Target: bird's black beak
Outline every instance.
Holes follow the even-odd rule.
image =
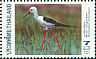
[[[23,18],[30,14],[32,12],[29,12],[23,16]]]

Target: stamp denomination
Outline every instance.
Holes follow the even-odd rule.
[[[93,1],[70,1],[72,0],[66,1],[55,1],[51,0],[47,1],[42,0],[36,1],[38,0],[30,1],[32,0],[24,1],[13,1],[9,0],[9,1],[4,0],[3,2],[2,0],[2,51],[1,56],[4,57],[30,57],[28,58],[33,57],[57,57],[76,58],[86,57],[86,58],[90,57],[89,58],[95,57],[95,10],[94,12],[95,8],[95,2]]]

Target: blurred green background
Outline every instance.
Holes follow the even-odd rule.
[[[18,55],[42,55],[44,54],[42,50],[41,46],[44,36],[44,32],[43,28],[42,28],[36,23],[34,19],[33,14],[31,14],[25,18],[22,17],[28,12],[30,7],[34,6],[38,8],[39,15],[45,16],[51,18],[60,23],[70,25],[75,25],[79,27],[77,28],[66,28],[68,27],[64,28],[64,27],[53,28],[52,31],[57,38],[60,44],[60,48],[56,54],[57,55],[80,55],[81,53],[81,5],[79,4],[16,4],[15,7],[15,54]],[[44,43],[44,47],[43,45],[45,52],[46,55],[51,55],[57,50],[58,46],[57,42],[56,41],[52,35],[52,34],[49,33],[49,31],[47,31],[46,36],[45,42]]]

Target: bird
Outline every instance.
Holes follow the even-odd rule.
[[[57,22],[54,20],[50,18],[44,16],[40,16],[38,13],[37,7],[32,7],[34,6],[30,7],[29,12],[24,15],[24,17],[25,17],[30,14],[33,13],[34,17],[34,18],[39,25],[44,28],[45,32],[42,44],[42,47],[41,45],[44,55],[45,53],[43,46],[45,40],[46,32],[50,29],[51,29],[55,27],[70,27],[74,28],[72,27],[76,28],[77,26],[68,25],[62,24],[58,22]],[[50,32],[53,36],[58,44],[58,48],[59,50],[60,46],[59,42],[54,34],[50,31]],[[56,50],[54,54],[56,54],[57,50]]]

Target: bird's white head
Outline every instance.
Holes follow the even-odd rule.
[[[31,13],[33,13],[37,11],[37,8],[35,7],[31,7],[30,10]]]
[[[31,7],[29,12],[28,13],[24,15],[24,17],[31,13],[32,13],[36,16],[38,16],[38,12],[36,7]]]

